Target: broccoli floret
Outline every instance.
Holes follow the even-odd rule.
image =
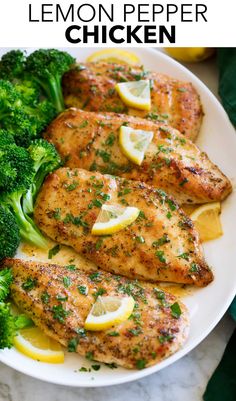
[[[62,93],[61,82],[62,77],[65,72],[69,70],[72,65],[75,61],[73,57],[67,53],[56,49],[41,49],[36,51],[29,55],[26,61],[26,70],[32,79],[36,81],[42,88],[48,99],[52,102],[56,109],[58,113],[64,110],[64,102]]]
[[[35,139],[40,133],[56,115],[56,111],[53,105],[47,100],[39,101],[39,95],[33,86],[16,85],[4,80],[0,80],[0,125],[5,129],[14,133],[15,140],[18,145],[28,147],[32,139]]]
[[[19,50],[12,50],[7,53],[3,55],[0,61],[0,79],[4,79],[12,81],[13,80],[23,76],[25,69],[25,65],[26,57],[25,53]]]
[[[11,307],[10,303],[0,302],[0,349],[9,348],[13,347],[14,338],[17,334],[18,330],[24,328],[33,326],[32,320],[23,314],[16,316],[12,315],[10,307]]]
[[[31,327],[33,324],[32,320],[24,314],[22,314],[15,316],[11,313],[11,305],[4,302],[10,292],[10,286],[13,281],[13,277],[12,272],[10,268],[6,268],[0,271],[0,349],[7,348],[12,348],[13,344],[14,337],[17,335],[17,331],[22,328]]]
[[[10,304],[2,302],[0,302],[0,349],[9,348],[13,347],[13,340],[17,333],[17,329],[15,323],[15,319],[10,310]]]
[[[9,131],[2,129],[0,129],[0,149],[3,147],[8,146],[14,144],[15,144],[14,137],[13,133],[12,133]],[[1,179],[0,181],[1,183]],[[1,150],[0,151],[1,153]]]
[[[9,294],[10,290],[10,286],[13,280],[12,271],[10,270],[12,269],[6,268],[0,271],[0,302],[4,301],[5,299]]]
[[[7,166],[5,179],[6,185],[1,184],[2,188],[0,195],[0,200],[4,205],[12,210],[16,219],[20,232],[21,238],[40,247],[47,247],[47,242],[38,229],[30,217],[24,213],[22,204],[24,197],[31,186],[35,175],[33,161],[30,156],[29,152],[25,149],[15,145],[11,145],[1,149],[0,162],[3,161],[3,167],[0,168],[2,177],[4,182],[5,165]],[[9,169],[12,169],[12,175],[11,180],[9,177]]]
[[[15,217],[10,210],[2,205],[0,205],[0,260],[6,257],[13,257],[15,254],[20,243],[20,233],[18,225],[16,221]],[[0,301],[1,299],[1,275],[0,277]]]
[[[23,207],[26,214],[33,214],[34,202],[40,188],[45,178],[49,173],[53,171],[61,165],[61,160],[53,144],[50,143],[43,139],[38,139],[33,141],[28,150],[32,159],[34,163],[34,167],[35,175],[31,185],[27,193],[24,197]]]

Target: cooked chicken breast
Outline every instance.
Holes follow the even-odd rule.
[[[222,200],[232,191],[231,183],[218,167],[211,162],[205,153],[200,151],[198,147],[174,129],[161,123],[156,123],[135,117],[110,113],[105,114],[88,112],[74,109],[69,109],[63,113],[48,127],[45,138],[55,144],[58,151],[66,162],[66,165],[72,168],[78,167],[124,177],[130,179],[143,181],[155,187],[163,189],[169,194],[173,195],[179,203],[192,203],[196,204]],[[128,160],[122,152],[119,143],[119,130],[122,123],[132,128],[150,131],[154,132],[154,138],[147,151],[142,165],[138,166]]]
[[[87,274],[77,269],[73,271],[58,265],[33,262],[11,259],[4,261],[4,266],[12,268],[14,281],[11,287],[11,297],[19,308],[23,311],[49,336],[58,341],[63,345],[83,356],[90,355],[90,359],[108,363],[115,363],[127,368],[142,368],[156,364],[178,350],[184,343],[188,334],[189,321],[186,307],[173,296],[162,291],[150,284],[130,280],[104,272],[99,271],[95,273]],[[99,293],[105,295],[122,297],[132,295],[136,302],[134,311],[128,320],[104,331],[94,332],[84,330],[84,324],[87,316]],[[178,307],[178,303],[182,313],[178,316]],[[24,285],[30,281],[32,286]],[[79,289],[85,288],[86,292]]]
[[[161,190],[156,190],[142,183],[89,172],[81,169],[75,169],[61,168],[47,177],[36,201],[34,217],[36,222],[42,231],[55,241],[70,246],[103,269],[112,273],[119,274],[132,278],[156,281],[166,281],[178,283],[187,283],[203,286],[212,281],[213,275],[204,259],[200,245],[198,235],[190,219],[179,209],[178,205]],[[130,226],[110,236],[99,237],[91,234],[91,230],[97,218],[103,203],[136,206],[140,211],[140,215]]]
[[[100,62],[92,63],[79,64],[64,75],[63,83],[65,102],[68,107],[72,106],[91,111],[98,111],[122,113],[149,118],[155,121],[165,121],[170,125],[177,129],[188,138],[195,139],[199,132],[202,120],[203,113],[199,97],[195,89],[191,83],[183,82],[168,76],[154,72],[147,71],[141,66],[134,66],[122,65]],[[116,83],[120,82],[140,80],[141,79],[147,79],[151,80],[151,102],[152,106],[150,112],[129,108],[122,101],[114,88]]]

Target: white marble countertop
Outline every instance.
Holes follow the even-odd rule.
[[[235,322],[226,314],[210,335],[195,349],[180,360],[165,369],[139,381],[105,388],[89,389],[71,388],[44,383],[26,376],[0,363],[0,401],[73,401],[77,400],[86,401],[135,401],[139,400],[146,401],[201,401],[204,390],[209,379],[220,360],[227,342],[235,326]],[[209,87],[211,91],[217,95],[217,70],[214,60],[210,60],[196,65],[188,65],[188,68],[193,72]]]

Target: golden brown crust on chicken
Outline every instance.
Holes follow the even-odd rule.
[[[191,83],[183,82],[171,77],[159,73],[146,71],[140,66],[131,66],[114,64],[101,62],[95,63],[81,63],[65,74],[63,79],[63,83],[65,102],[68,107],[73,106],[82,109],[92,111],[115,112],[128,114],[145,118],[148,117],[152,119],[165,121],[170,125],[177,129],[188,138],[195,140],[199,132],[202,120],[203,112],[199,97],[195,89]],[[151,97],[152,107],[150,112],[133,109],[127,107],[120,98],[114,88],[116,83],[120,82],[140,80],[141,79],[147,79],[151,80]]]
[[[206,285],[212,281],[213,275],[204,259],[198,236],[192,222],[172,199],[168,198],[163,191],[154,189],[142,183],[89,172],[81,169],[75,169],[61,168],[48,176],[37,198],[34,217],[37,224],[49,237],[58,242],[70,246],[103,269],[110,272],[128,277],[154,281],[166,281],[178,283],[187,283],[202,286]],[[136,221],[124,229],[112,235],[101,238],[91,234],[92,227],[96,220],[103,203],[135,206],[141,211],[140,215]]]
[[[11,294],[12,298],[19,308],[23,311],[48,335],[58,341],[64,346],[73,346],[80,355],[84,356],[89,354],[95,360],[107,363],[116,363],[127,368],[143,368],[157,363],[174,353],[182,346],[186,339],[189,325],[187,309],[182,303],[178,301],[182,314],[178,317],[173,317],[175,310],[172,306],[177,300],[174,296],[159,290],[150,284],[130,280],[99,271],[95,273],[87,274],[79,270],[72,271],[67,268],[58,265],[33,262],[12,259],[4,260],[4,267],[11,267],[14,281],[11,287]],[[94,332],[84,330],[84,324],[87,316],[101,288],[104,295],[124,297],[128,294],[134,297],[136,304],[133,313],[128,320],[104,331]],[[23,285],[30,279],[35,284],[29,289]],[[78,289],[82,287],[86,288],[86,294],[82,294]],[[65,277],[69,283],[69,285],[65,286]]]
[[[198,147],[174,129],[161,123],[156,123],[135,117],[111,113],[96,113],[73,109],[69,109],[52,122],[45,133],[45,138],[55,144],[56,148],[66,162],[66,166],[84,168],[90,170],[97,170],[103,173],[107,173],[145,182],[153,186],[164,190],[175,197],[179,203],[191,203],[196,204],[222,200],[232,191],[231,183],[218,167],[211,162],[205,153],[200,151]],[[152,143],[149,147],[142,165],[138,166],[129,161],[122,151],[119,145],[119,128],[123,123],[130,127],[154,132],[154,137]]]

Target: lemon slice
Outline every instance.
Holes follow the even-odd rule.
[[[32,327],[30,328],[22,329],[14,339],[14,344],[17,349],[22,353],[27,356],[31,358],[42,362],[53,363],[64,363],[64,353],[60,344],[47,336],[37,327]]]
[[[117,232],[123,229],[132,223],[136,220],[140,212],[138,208],[134,207],[126,207],[119,205],[103,205],[95,223],[92,228],[92,235],[103,235],[112,234]]]
[[[119,134],[119,143],[122,150],[126,157],[137,165],[141,165],[146,151],[153,138],[153,131],[136,130],[125,126],[121,126]]]
[[[150,110],[151,106],[150,85],[150,81],[148,80],[140,80],[138,81],[131,81],[127,82],[119,83],[115,85],[115,88],[122,100],[126,105],[131,107],[143,110]]]
[[[135,304],[134,300],[131,296],[122,298],[114,296],[98,296],[98,297],[85,321],[85,329],[95,331],[105,330],[124,321],[128,319],[132,312]]]
[[[221,236],[223,233],[221,222],[219,216],[221,211],[221,207],[220,202],[210,203],[199,207],[189,216],[194,222],[196,227],[199,232],[201,241],[205,241],[215,239]]]
[[[96,62],[103,61],[113,63],[136,65],[140,64],[140,61],[138,57],[133,53],[129,52],[125,50],[117,49],[111,48],[113,49],[104,49],[100,51],[95,52],[87,58],[87,62]]]

